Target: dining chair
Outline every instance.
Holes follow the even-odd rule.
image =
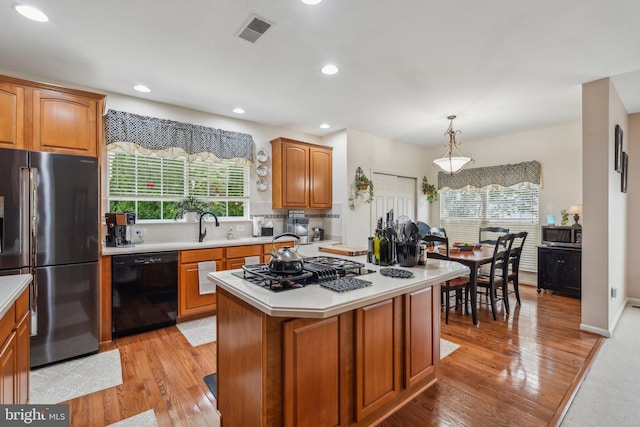
[[[521,302],[519,294],[519,266],[523,248],[528,233],[525,231],[513,234],[514,237],[509,257],[510,271],[508,275],[508,282],[513,282],[514,290],[518,306]]]
[[[469,290],[469,277],[465,276],[443,282],[441,285],[441,297],[443,305],[445,309],[445,323],[448,324],[449,311],[450,305],[450,292],[455,290],[456,302],[455,307],[457,310],[458,302],[464,300],[464,311],[468,314]],[[429,245],[439,247],[432,251],[427,251],[427,257],[434,259],[449,260],[449,243],[448,238],[437,235],[428,235],[423,237],[422,241],[426,242]]]
[[[445,228],[437,227],[431,227],[430,230],[430,234],[433,235],[444,237],[446,238],[447,236]]]
[[[486,244],[495,245],[496,242],[495,237],[495,233],[504,234],[508,234],[510,229],[503,227],[498,227],[493,226],[489,227],[479,227],[479,233],[478,244]],[[483,233],[493,233],[488,236],[483,237]]]
[[[497,319],[496,312],[496,297],[498,288],[501,289],[506,312],[509,314],[508,292],[507,286],[508,282],[509,256],[514,237],[514,234],[502,234],[496,241],[493,254],[492,259],[488,273],[482,273],[478,276],[477,281],[478,292],[480,292],[480,288],[484,288],[490,300],[493,318],[495,320]]]

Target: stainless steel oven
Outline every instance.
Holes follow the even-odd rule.
[[[177,315],[178,259],[177,252],[169,252],[149,253],[125,255],[113,255],[112,260],[112,337],[120,337],[150,330],[175,324]]]

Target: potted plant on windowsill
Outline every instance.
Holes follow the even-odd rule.
[[[175,214],[174,219],[178,219],[184,217],[185,221],[190,222],[194,222],[198,220],[198,216],[207,211],[208,207],[207,203],[203,201],[196,198],[195,196],[189,195],[186,199],[182,201],[177,205],[177,209]]]
[[[362,169],[359,166],[356,171],[355,179],[354,184],[354,190],[352,194],[349,199],[349,205],[351,210],[355,210],[355,201],[358,199],[362,199],[363,202],[368,203],[372,203],[374,196],[374,187],[373,183],[364,173]],[[368,192],[368,196],[365,196],[364,192]]]
[[[428,201],[430,204],[438,200],[439,196],[438,192],[435,185],[434,184],[430,184],[427,179],[424,175],[422,182],[422,189],[423,193],[427,196]]]

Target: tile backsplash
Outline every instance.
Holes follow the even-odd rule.
[[[251,221],[221,221],[219,227],[215,227],[215,223],[212,218],[207,218],[203,225],[207,230],[206,240],[217,240],[226,239],[230,228],[232,227],[235,238],[244,238],[252,236],[253,224],[252,220],[254,216],[265,217],[265,222],[272,221],[275,235],[283,232],[285,221],[288,216],[288,209],[271,209],[271,202],[252,202],[251,207]],[[145,243],[161,243],[179,241],[198,241],[199,222],[170,221],[161,223],[140,221],[134,226],[134,231],[142,232],[143,236],[139,236],[134,232],[134,243],[138,244]],[[341,232],[342,228],[341,207],[337,203],[331,210],[304,210],[305,217],[309,218],[310,230],[316,227],[324,229],[324,240],[342,241]],[[106,235],[106,226],[102,225],[102,241]]]

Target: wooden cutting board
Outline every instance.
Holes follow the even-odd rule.
[[[333,244],[335,245],[321,246],[318,247],[318,251],[327,252],[341,255],[352,256],[358,256],[367,254],[367,248],[362,248],[345,245],[337,244]]]

